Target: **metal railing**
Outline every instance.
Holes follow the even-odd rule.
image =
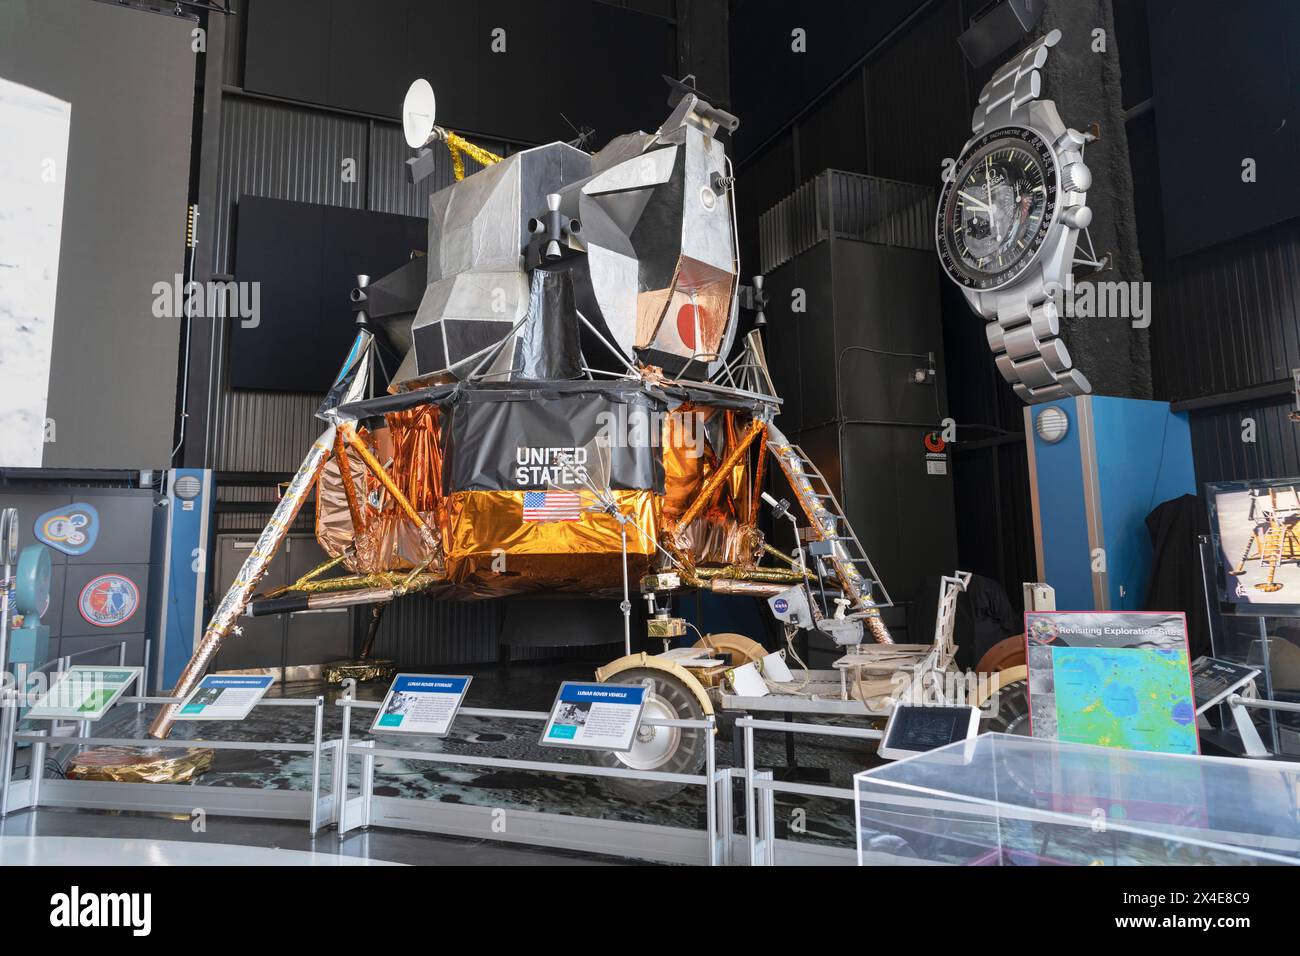
[[[703,775],[562,762],[496,757],[392,747],[377,747],[374,740],[352,742],[351,719],[354,711],[377,711],[382,703],[378,701],[363,701],[345,696],[334,703],[343,709],[344,716],[333,792],[341,796],[335,803],[336,821],[340,835],[356,828],[376,824],[373,795],[376,757],[384,757],[412,761],[510,769],[569,775],[621,778],[657,782],[673,782],[703,787],[705,791],[705,823],[708,865],[717,865],[719,858],[718,791],[723,781],[730,781],[730,774],[719,774],[716,765],[715,734],[716,718],[712,715],[696,720],[642,717],[640,725],[702,730],[705,734],[705,766]],[[464,707],[458,713],[457,717],[483,718],[487,717],[545,724],[550,718],[549,712],[475,708]],[[359,795],[350,799],[347,783],[350,757],[362,757]],[[379,821],[379,825],[401,826],[412,821],[395,816]],[[429,803],[408,798],[392,798],[411,805]],[[428,825],[411,828],[437,830],[437,821],[430,819]],[[507,838],[489,829],[477,836]],[[553,814],[540,814],[549,817],[559,817]]]
[[[775,796],[777,792],[855,801],[854,789],[776,780],[770,771],[760,771],[755,767],[754,746],[754,731],[767,730],[794,734],[845,737],[880,741],[884,732],[875,729],[757,719],[746,715],[737,719],[736,726],[744,730],[742,775],[744,786],[745,816],[750,866],[776,865]]]
[[[760,270],[765,275],[825,239],[841,238],[905,248],[933,251],[935,192],[926,186],[827,168],[760,215],[759,221]]]
[[[320,783],[321,753],[328,746],[338,753],[337,742],[323,739],[324,697],[262,699],[254,707],[313,708],[314,716],[311,742],[211,739],[174,741],[174,746],[198,749],[310,753],[312,757],[311,785],[305,814],[298,805],[302,800],[284,800],[285,791],[183,784],[141,784],[106,781],[44,780],[46,752],[49,745],[70,746],[92,745],[156,750],[163,742],[153,738],[95,736],[90,733],[89,721],[80,721],[78,735],[54,737],[49,731],[15,732],[17,709],[31,704],[31,697],[7,690],[1,703],[7,718],[3,744],[5,765],[11,768],[16,745],[27,742],[31,747],[30,774],[20,800],[13,800],[14,783],[9,775],[0,790],[0,818],[13,811],[41,807],[44,795],[56,787],[56,799],[43,805],[94,809],[189,811],[200,807],[234,815],[258,815],[306,819],[313,835],[331,815],[332,794],[322,801]],[[113,705],[174,705],[181,701],[171,696],[123,696]]]

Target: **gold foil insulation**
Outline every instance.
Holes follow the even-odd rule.
[[[358,526],[341,472],[338,449],[321,474],[317,498],[316,537],[328,554],[342,558],[349,570],[361,573],[424,568],[440,571],[445,540],[440,504],[441,464],[437,428],[438,410],[430,405],[386,415],[387,425],[372,432],[359,429],[345,453],[361,521]]]
[[[596,500],[590,492],[580,493],[581,507],[574,521],[523,521],[523,491],[454,492],[447,500],[448,525],[451,529],[447,563],[449,580],[468,596],[483,597],[544,591],[587,594],[622,591],[622,536],[619,522],[612,515],[588,509]],[[632,519],[627,538],[628,575],[636,579],[648,569],[656,541],[655,498],[653,492],[614,490],[613,498],[621,512]]]
[[[354,572],[345,585],[330,577],[291,589],[312,593],[358,586],[382,587],[392,583],[394,572],[420,570],[418,589],[450,598],[483,598],[544,591],[601,596],[621,591],[621,529],[614,517],[593,509],[595,495],[580,491],[581,509],[573,521],[523,521],[523,490],[441,492],[443,463],[439,432],[441,411],[433,405],[385,415],[383,426],[359,431],[342,454],[355,493],[351,500],[341,475],[339,446],[321,474],[317,499],[317,536],[325,550]],[[698,566],[753,567],[762,551],[762,535],[756,529],[755,463],[763,456],[763,425],[733,410],[686,404],[665,415],[659,442],[665,477],[665,492],[614,490],[617,507],[634,521],[628,533],[629,574],[637,578],[660,562],[655,547],[669,527],[674,529],[673,551],[690,569]],[[389,490],[392,484],[438,538],[436,553],[428,548],[403,503]],[[386,482],[367,466],[358,441],[384,470]],[[723,442],[715,449],[706,436]],[[360,528],[353,517],[360,510]]]
[[[201,748],[187,749],[143,749],[112,746],[105,746],[79,752],[71,761],[66,771],[67,779],[119,782],[124,783],[190,783],[212,767],[214,750]]]

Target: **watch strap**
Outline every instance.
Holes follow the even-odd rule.
[[[1091,393],[1091,386],[1084,374],[1073,367],[1069,353],[1060,335],[1059,311],[1039,275],[1030,282],[997,295],[996,306],[997,318],[986,325],[986,335],[999,371],[1021,400],[1029,405],[1071,396]]]
[[[975,135],[1022,120],[1022,112],[1027,105],[1040,97],[1042,86],[1041,69],[1046,61],[1049,49],[1061,40],[1060,30],[1054,29],[1030,45],[1019,55],[1000,68],[982,90],[972,120],[972,131]]]

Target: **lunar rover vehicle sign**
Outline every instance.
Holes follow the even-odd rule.
[[[549,746],[564,746],[620,752],[631,750],[639,726],[647,688],[641,685],[563,682],[555,700],[539,744]]]

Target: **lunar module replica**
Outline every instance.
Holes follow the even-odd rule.
[[[851,654],[855,688],[876,665],[894,674],[901,661],[947,667],[930,646],[895,646],[879,612],[889,599],[825,478],[774,423],[781,402],[770,381],[758,330],[735,342],[741,294],[762,303],[758,288],[741,288],[732,174],[721,137],[739,121],[674,80],[668,119],[654,132],[622,135],[594,154],[559,141],[500,158],[435,125],[433,91],[417,80],[403,111],[413,179],[431,170],[430,147],[445,144],[460,173],[463,153],[486,165],[430,197],[428,252],[352,293],[361,329],[319,414],[323,429],[214,615],[173,693],[188,695],[247,608],[255,614],[360,604],[378,609],[405,594],[457,599],[560,594],[622,598],[625,655],[597,670],[598,681],[650,684],[647,715],[695,719],[714,712],[728,673],[767,655],[760,643],[739,635],[699,635],[696,647],[667,650],[668,639],[686,636],[687,623],[670,612],[675,596],[696,590],[761,598],[788,630],[815,629]],[[256,586],[299,509],[314,489],[317,537],[331,558],[290,586],[257,596]],[[696,773],[703,760],[702,731],[643,727],[633,751],[607,758],[638,769]],[[664,654],[631,653],[629,588],[638,585],[650,608],[649,637],[664,639]],[[764,506],[795,526],[794,545],[784,552],[766,540],[758,522]],[[377,337],[404,357],[383,394],[373,394]],[[339,667],[337,675],[369,675],[373,626],[360,660]],[[794,502],[764,493],[765,477],[778,472]],[[157,717],[149,733],[165,738],[177,714],[171,705]]]
[[[1289,494],[1290,504],[1279,500],[1279,488],[1251,491],[1248,519],[1253,524],[1252,531],[1237,567],[1228,572],[1234,576],[1244,575],[1247,561],[1256,560],[1267,573],[1265,581],[1255,584],[1256,589],[1266,592],[1276,592],[1285,586],[1275,580],[1280,566],[1285,563],[1300,565],[1300,495],[1292,485],[1284,489]]]

